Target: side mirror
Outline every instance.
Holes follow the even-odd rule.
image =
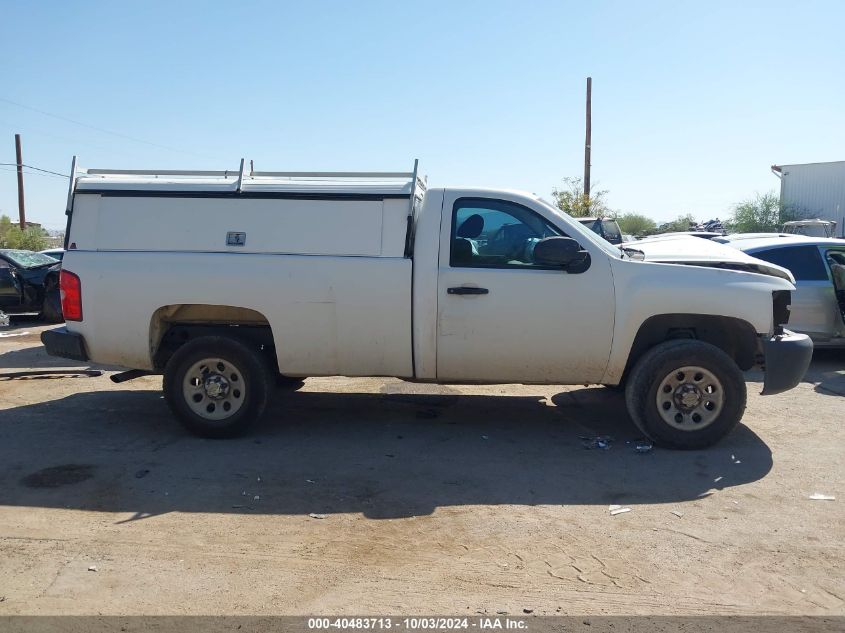
[[[589,253],[581,249],[580,244],[575,240],[567,237],[556,236],[543,239],[535,245],[533,255],[535,263],[553,266],[559,266],[566,269],[570,272],[582,272],[589,267],[590,257]]]

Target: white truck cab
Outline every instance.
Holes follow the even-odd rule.
[[[741,420],[747,389],[741,371],[766,363],[765,394],[789,390],[803,378],[813,350],[809,338],[786,331],[793,278],[784,268],[715,260],[665,263],[644,262],[632,249],[619,249],[535,195],[515,191],[468,188],[428,188],[417,172],[375,173],[247,172],[242,168],[231,172],[157,172],[75,169],[68,198],[68,224],[61,282],[66,327],[42,334],[49,354],[128,367],[131,371],[112,377],[119,381],[147,373],[162,373],[167,402],[186,427],[203,436],[222,437],[242,433],[264,410],[272,381],[314,376],[389,376],[419,381],[459,383],[528,383],[625,385],[628,413],[643,433],[664,446],[698,448],[717,442]]]

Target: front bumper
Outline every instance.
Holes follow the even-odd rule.
[[[785,329],[782,334],[764,340],[763,344],[765,360],[765,375],[762,395],[768,395],[777,394],[793,388],[802,380],[809,366],[813,352],[813,344],[808,335],[795,333]]]
[[[66,327],[61,327],[50,330],[47,330],[41,333],[41,340],[48,354],[52,356],[56,356],[81,361],[88,361],[89,359],[85,347],[83,336],[68,331]]]

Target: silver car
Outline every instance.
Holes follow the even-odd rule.
[[[786,237],[776,236],[739,240],[726,243],[752,256],[789,269],[795,277],[796,290],[793,294],[788,329],[810,335],[816,347],[845,347],[845,289],[843,285],[845,277],[845,239],[819,238],[793,235]]]

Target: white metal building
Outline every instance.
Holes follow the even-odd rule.
[[[845,161],[830,162],[786,165],[771,165],[772,172],[781,179],[780,199],[782,203],[795,209],[800,218],[817,218],[837,221],[836,236],[845,237]]]

